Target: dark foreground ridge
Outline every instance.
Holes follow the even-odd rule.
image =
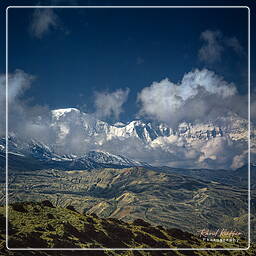
[[[9,206],[9,247],[12,248],[200,248],[204,247],[211,248],[231,248],[246,247],[246,241],[242,239],[238,242],[221,242],[205,242],[199,237],[183,231],[176,229],[165,228],[161,226],[153,226],[141,219],[137,219],[130,223],[127,223],[117,219],[111,218],[99,218],[96,214],[86,215],[79,213],[71,205],[65,208],[59,207],[54,207],[50,201],[45,201],[38,203],[15,203]],[[5,207],[0,207],[0,255],[95,255],[179,255],[255,255],[255,247],[248,251],[207,251],[171,251],[167,252],[161,251],[62,251],[8,251],[5,247]]]

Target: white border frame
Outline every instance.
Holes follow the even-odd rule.
[[[204,250],[214,251],[235,250],[233,251],[247,250],[250,248],[251,240],[250,231],[251,233],[250,212],[250,185],[251,181],[250,170],[250,108],[250,46],[250,8],[247,6],[8,6],[6,9],[6,75],[6,137],[5,135],[6,143],[6,208],[6,249],[14,251],[18,250],[25,251],[29,250],[42,251],[53,251],[57,250],[74,251],[107,251],[111,250],[122,251],[131,251],[135,250],[156,251],[160,250],[163,251],[206,251]],[[248,11],[248,77],[248,202],[248,246],[244,248],[10,248],[8,245],[8,10],[16,8],[35,8],[33,9],[42,8],[91,8],[95,9],[110,8],[116,9],[127,8],[135,9],[152,8],[196,8],[200,9],[207,8],[231,8],[246,8]]]

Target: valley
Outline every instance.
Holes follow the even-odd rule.
[[[248,234],[248,166],[242,162],[246,160],[247,133],[248,125],[247,121],[234,114],[229,113],[228,117],[205,123],[197,124],[181,123],[174,130],[163,124],[146,123],[140,120],[132,121],[126,124],[120,123],[110,125],[76,109],[71,109],[52,110],[52,118],[49,126],[52,133],[52,141],[47,143],[42,140],[18,137],[11,133],[8,139],[8,195],[9,203],[40,202],[48,200],[56,207],[66,207],[70,205],[79,213],[88,215],[95,214],[100,218],[111,218],[126,222],[132,222],[137,219],[141,219],[155,226],[178,229],[196,235],[201,229],[231,229],[242,233],[245,239]],[[0,177],[0,203],[4,205],[5,199],[4,188],[5,178],[4,174],[6,157],[5,152],[5,141],[3,137],[0,141],[0,167],[2,171]],[[256,225],[255,213],[255,184],[252,184],[251,227]],[[251,178],[255,177],[255,164],[251,163]],[[252,153],[255,145],[253,132],[252,137]],[[229,155],[230,148],[233,153]]]
[[[94,213],[101,217],[108,218],[108,217],[115,218],[125,221],[131,221],[137,218],[143,219],[154,225],[162,225],[166,227],[178,228],[189,232],[194,233],[203,228],[234,228],[243,232],[246,237],[247,229],[247,188],[232,187],[223,183],[206,181],[190,177],[175,173],[166,173],[152,170],[142,167],[131,167],[121,169],[105,168],[89,170],[73,170],[67,171],[52,169],[45,170],[17,171],[11,171],[9,174],[9,200],[11,204],[13,202],[50,200],[55,206],[66,206],[72,204],[78,212],[90,214]]]

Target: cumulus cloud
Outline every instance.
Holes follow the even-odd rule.
[[[21,70],[17,69],[14,73],[8,75],[8,97],[9,113],[12,109],[16,109],[21,104],[20,101],[19,97],[24,93],[24,91],[30,87],[31,83],[34,78],[34,76],[28,74]],[[0,75],[0,113],[3,118],[5,115],[6,107],[5,109],[6,103],[6,76],[7,75],[4,74]],[[5,122],[0,122],[0,132],[2,136],[5,132]]]
[[[8,99],[9,103],[11,103],[15,100],[17,100],[17,97],[21,96],[24,92],[26,90],[31,86],[31,82],[35,79],[35,77],[31,75],[24,72],[23,70],[17,69],[13,74],[9,74],[8,79]],[[0,104],[4,104],[2,103],[5,102],[5,97],[6,93],[5,88],[6,90],[6,76],[1,74],[0,79],[0,88],[1,86],[0,95],[0,99],[1,103]]]
[[[211,140],[197,148],[202,154],[196,163],[200,166],[207,168],[227,168],[236,169],[241,167],[247,163],[247,159],[248,155],[247,146],[248,148],[247,142],[243,142],[230,139],[228,135],[223,137],[217,137]]]
[[[239,138],[240,134],[237,133],[238,128],[247,133],[247,126],[246,121],[236,120],[236,113],[247,118],[247,97],[239,95],[236,90],[234,84],[227,82],[210,70],[195,70],[184,75],[182,81],[178,84],[173,83],[166,79],[156,82],[142,90],[138,96],[141,106],[140,114],[155,120],[168,122],[172,128],[175,121],[177,125],[182,120],[193,121],[193,134],[198,135],[197,139],[187,136],[179,136],[179,126],[173,127],[171,135],[158,137],[151,141],[146,142],[135,136],[126,136],[126,132],[121,130],[115,133],[111,130],[116,128],[96,119],[100,116],[103,118],[118,117],[122,111],[122,107],[128,96],[130,89],[120,90],[109,93],[96,93],[95,101],[97,112],[90,114],[84,114],[77,110],[69,113],[66,117],[53,125],[51,111],[46,107],[28,105],[23,98],[24,94],[33,84],[35,77],[21,70],[17,70],[9,76],[9,134],[14,133],[22,138],[35,139],[50,145],[54,145],[54,150],[60,154],[74,153],[81,156],[90,150],[101,150],[126,156],[132,159],[147,162],[153,165],[164,166],[162,165],[185,168],[238,168],[247,163],[247,142],[242,139],[232,139],[228,133],[211,139],[201,139],[200,133],[208,129],[208,122],[205,126],[200,123],[213,117],[218,117],[215,121],[215,126],[225,127],[233,133],[232,137]],[[5,76],[0,75],[0,116],[5,116],[4,108],[5,102]],[[145,128],[129,126],[128,131],[133,133],[140,132]],[[5,127],[1,121],[0,132],[2,136],[5,131]],[[252,153],[255,158],[255,143],[253,142]],[[228,116],[228,109],[232,110],[232,115]],[[125,134],[120,138],[114,134]],[[92,134],[97,126],[97,134]],[[152,122],[149,127],[156,127]],[[201,121],[196,124],[195,120]],[[255,105],[254,99],[251,103]]]
[[[124,90],[122,89],[119,89],[115,91],[110,93],[108,92],[96,92],[95,95],[95,102],[94,102],[96,110],[96,116],[101,119],[113,117],[116,119],[118,119],[120,115],[123,111],[123,105],[126,101],[128,97],[129,91],[128,87]]]
[[[230,167],[233,169],[237,169],[240,168],[245,165],[246,162],[247,164],[248,158],[248,153],[249,152],[246,151],[242,152],[243,153],[237,155],[233,158],[232,163]]]
[[[106,141],[100,145],[95,144],[93,148],[110,152],[114,154],[118,154],[123,155],[137,161],[143,161],[155,166],[168,166],[180,168],[197,168],[220,169],[236,169],[246,164],[247,162],[247,142],[241,143],[241,141],[233,141],[227,136],[213,138],[207,141],[203,140],[195,140],[192,142],[184,138],[182,138],[176,135],[172,135],[157,138],[148,144],[143,143],[140,139],[133,137],[122,140],[115,138]]]
[[[180,84],[173,83],[167,78],[159,82],[153,82],[149,87],[145,87],[138,95],[138,100],[141,106],[139,113],[140,116],[145,116],[148,118],[165,122],[171,125],[174,125],[183,120],[189,121],[204,120],[218,115],[220,111],[224,111],[224,107],[229,107],[229,99],[233,97],[238,93],[234,84],[226,82],[222,77],[217,75],[213,72],[206,69],[200,70],[197,69],[185,74]]]
[[[40,39],[52,29],[56,29],[59,25],[59,18],[55,12],[54,13],[53,9],[42,8],[38,8],[34,11],[33,16],[33,17],[31,25],[31,31],[32,33],[35,37]]]
[[[209,30],[205,30],[207,31],[202,32],[200,36],[200,38],[203,42],[203,46],[199,49],[198,54],[199,59],[202,61],[211,64],[220,61],[222,57],[222,55],[226,47],[228,47],[232,49],[238,54],[242,54],[244,51],[239,41],[236,37],[227,37],[223,35],[221,31],[217,30],[215,31]]]
[[[50,112],[46,106],[40,106],[36,105],[32,106],[27,104],[22,97],[26,90],[30,88],[36,76],[34,76],[23,71],[23,70],[18,69],[8,75],[8,114],[9,134],[15,133],[22,137],[34,138],[39,139],[45,142],[50,141],[49,137],[50,137],[49,123],[50,119]],[[6,79],[5,75],[0,75],[0,113],[3,118],[5,116],[6,90]],[[5,123],[0,121],[0,132],[1,136],[5,135]]]
[[[157,154],[149,152],[147,157],[149,162],[156,165],[164,165],[182,168],[198,168],[221,169],[236,169],[246,164],[248,155],[247,148],[247,142],[243,141],[243,142],[230,139],[229,134],[225,134],[224,136],[220,136],[206,140],[183,138],[176,135],[172,135],[164,137],[159,137],[151,142],[151,146]],[[143,152],[148,152],[145,148]]]

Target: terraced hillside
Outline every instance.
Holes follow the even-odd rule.
[[[139,167],[119,169],[102,169],[87,171],[68,171],[52,170],[20,171],[11,175],[9,181],[10,185],[9,194],[10,202],[23,201],[33,201],[50,200],[56,206],[65,206],[72,204],[79,212],[89,214],[94,213],[103,218],[109,217],[118,219],[124,221],[132,221],[135,219],[140,218],[154,225],[161,225],[171,228],[178,228],[189,232],[196,233],[199,229],[208,228],[215,229],[232,228],[242,232],[246,235],[247,229],[247,190],[242,188],[238,188],[216,182],[205,181],[177,174],[165,173],[154,171]],[[255,219],[251,221],[255,224]]]
[[[191,248],[205,247],[210,248],[222,248],[229,247],[231,248],[246,247],[246,242],[241,236],[238,242],[206,242],[198,236],[176,229],[171,229],[160,226],[154,226],[140,219],[128,223],[112,218],[101,218],[94,214],[88,215],[77,213],[72,206],[66,208],[53,206],[50,201],[44,201],[39,203],[18,203],[12,204],[9,208],[9,233],[8,246],[11,248],[43,248],[47,247],[52,248],[129,248],[180,248],[184,247]],[[120,255],[254,255],[255,247],[251,247],[251,251],[224,252],[216,251],[203,252],[205,251],[171,251],[167,252],[161,251],[136,251],[132,252],[112,251],[77,252],[67,251],[57,251],[53,252],[49,251],[29,251],[25,252],[17,251],[8,251],[5,247],[5,218],[4,216],[5,208],[1,206],[0,211],[1,224],[0,227],[0,255],[22,255]]]

